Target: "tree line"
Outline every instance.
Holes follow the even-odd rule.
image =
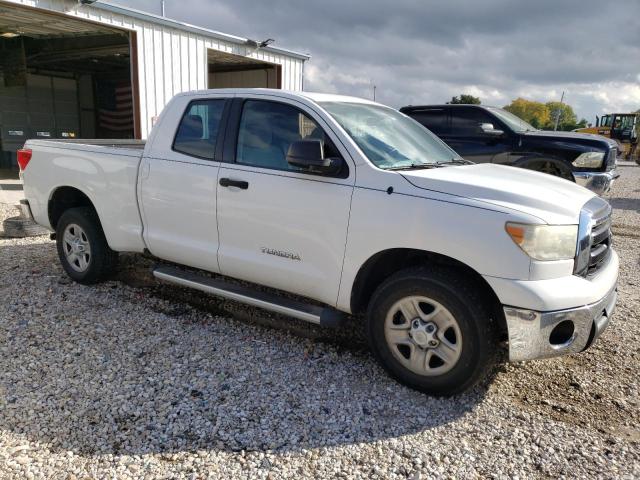
[[[556,118],[559,114],[558,123],[558,130],[569,131],[578,128],[586,127],[588,123],[586,119],[577,120],[577,117],[571,106],[565,103],[555,102],[548,102],[544,103],[521,98],[517,98],[503,108],[529,123],[536,128],[550,130],[554,129]],[[448,104],[473,104],[477,105],[481,104],[480,98],[467,94],[463,94],[459,96],[452,97]]]

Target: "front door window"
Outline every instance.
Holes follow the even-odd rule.
[[[295,107],[285,104],[274,102],[255,100],[248,100],[244,104],[239,128],[236,161],[239,164],[247,165],[278,170],[285,170],[300,171],[295,167],[288,164],[286,157],[289,146],[295,141],[311,139],[317,139],[323,142],[326,156],[332,156],[332,146],[317,123]]]

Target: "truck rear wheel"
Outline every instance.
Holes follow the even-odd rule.
[[[377,288],[370,302],[368,312],[368,334],[370,343],[376,357],[391,376],[409,387],[432,395],[443,396],[460,393],[474,386],[492,371],[498,347],[497,328],[476,289],[466,282],[458,271],[441,268],[416,268],[402,271],[390,277]]]
[[[69,277],[81,284],[92,284],[100,282],[113,273],[117,264],[118,254],[109,248],[97,215],[93,209],[89,207],[71,208],[64,212],[58,222],[56,230],[57,250],[62,266]]]

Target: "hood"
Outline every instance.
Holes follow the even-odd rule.
[[[594,193],[569,181],[546,174],[513,167],[491,164],[466,165],[400,172],[405,179],[417,188],[473,199],[489,204],[522,212],[537,217],[548,224],[577,224],[581,209],[588,200],[595,196]]]
[[[559,131],[554,131],[539,130],[535,131],[523,132],[522,135],[528,139],[548,139],[560,141],[568,141],[568,143],[576,143],[584,145],[591,145],[600,143],[603,147],[607,144],[609,148],[618,146],[617,145],[616,141],[600,135],[584,133]]]

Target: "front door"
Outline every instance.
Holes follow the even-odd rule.
[[[178,125],[177,132],[169,138],[154,138],[150,154],[144,158],[140,171],[140,199],[144,228],[143,237],[148,248],[153,255],[166,260],[215,272],[219,271],[217,259],[218,237],[216,218],[216,191],[221,152],[223,130],[221,126],[224,108],[227,100],[223,98],[207,98],[192,101],[183,108],[172,108],[170,112],[178,111],[181,117],[164,119],[163,122]]]
[[[302,295],[332,305],[336,304],[341,274],[355,173],[346,152],[337,149],[335,137],[328,135],[326,123],[317,115],[278,97],[268,101],[264,95],[235,101],[237,135],[231,135],[237,142],[231,163],[225,163],[220,166],[217,199],[220,242],[218,258],[221,272],[226,275]],[[340,156],[346,161],[342,172],[331,177],[307,173],[289,165],[286,160],[287,149],[294,140],[322,139],[326,157]],[[230,120],[229,130],[233,132],[233,127]]]
[[[451,127],[449,133],[442,137],[449,146],[465,159],[478,163],[500,162],[506,152],[510,151],[512,147],[510,138],[502,125],[490,114],[478,107],[450,107],[450,121]],[[481,127],[482,124],[492,124],[495,129],[504,130],[504,134],[500,136],[484,133]]]

